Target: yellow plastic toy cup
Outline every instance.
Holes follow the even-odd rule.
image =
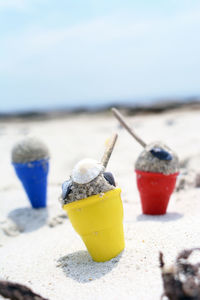
[[[94,261],[103,262],[111,259],[117,256],[125,247],[123,225],[123,207],[121,197],[121,188],[117,188],[102,194],[104,195],[99,194],[64,205],[63,209],[67,211],[68,216],[74,228],[81,237]]]

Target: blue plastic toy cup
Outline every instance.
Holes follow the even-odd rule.
[[[41,208],[46,207],[47,193],[47,177],[49,169],[49,160],[47,159],[41,159],[43,160],[39,160],[25,163],[13,163],[13,165],[15,169],[15,171],[23,186],[30,201],[33,208]]]

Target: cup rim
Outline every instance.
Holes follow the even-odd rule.
[[[144,171],[136,169],[135,171],[136,173],[137,174],[145,176],[149,176],[149,177],[153,176],[156,177],[164,177],[162,176],[171,177],[175,177],[179,175],[179,172],[171,173],[172,174],[167,174],[156,172]]]
[[[12,165],[15,167],[20,167],[18,168],[26,166],[29,164],[36,164],[36,165],[41,163],[45,161],[45,162],[49,162],[50,158],[42,158],[42,159],[30,161],[22,163],[13,162],[12,160]]]
[[[76,201],[71,202],[63,205],[63,209],[67,210],[70,209],[77,209],[82,208],[86,206],[90,205],[102,200],[103,199],[104,201],[106,197],[107,198],[111,195],[112,197],[112,194],[116,194],[121,193],[121,188],[115,188],[106,192],[101,196],[101,194],[93,195],[86,198],[81,199]]]

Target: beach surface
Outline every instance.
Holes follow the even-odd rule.
[[[199,110],[178,110],[168,111],[158,114],[147,114],[125,117],[130,124],[146,143],[161,140],[178,154],[181,164],[181,169],[177,184],[178,188],[172,195],[166,216],[150,216],[142,214],[139,195],[136,185],[136,177],[134,169],[134,164],[142,148],[125,130],[120,127],[117,121],[110,112],[89,114],[85,113],[47,120],[12,120],[0,122],[0,161],[1,169],[0,192],[0,280],[8,280],[26,285],[42,296],[50,300],[95,300],[101,299],[118,300],[126,299],[149,300],[160,299],[163,289],[161,274],[158,261],[159,251],[163,252],[167,264],[173,263],[178,253],[185,248],[200,247],[200,181],[198,175],[200,171],[200,136],[199,132],[200,124]],[[118,132],[119,136],[107,169],[112,172],[118,185],[122,190],[122,196],[124,211],[125,250],[117,257],[107,262],[99,263],[92,261],[81,239],[74,230],[66,214],[58,200],[60,196],[62,183],[69,178],[72,169],[76,162],[83,158],[92,158],[100,160],[103,154],[107,140],[114,132]],[[15,174],[11,161],[11,150],[15,142],[28,135],[39,137],[45,142],[51,153],[48,192],[48,208],[36,210],[31,208],[21,184]]]

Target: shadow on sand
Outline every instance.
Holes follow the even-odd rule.
[[[143,222],[147,221],[162,222],[160,223],[164,222],[168,222],[175,221],[183,217],[183,214],[178,213],[174,212],[171,212],[167,213],[163,215],[148,215],[142,214],[137,216],[137,221]]]
[[[12,211],[8,214],[8,218],[14,222],[18,228],[19,228],[20,232],[27,233],[38,229],[46,224],[48,216],[48,208],[34,209],[30,207],[26,207],[24,208],[19,208]]]
[[[86,283],[100,278],[111,271],[112,269],[116,267],[122,255],[122,253],[117,256],[109,261],[103,262],[94,262],[88,252],[81,250],[83,251],[78,251],[65,256],[60,258],[58,261],[58,263],[57,267],[61,267],[63,271],[66,276],[72,278],[72,279],[82,283]]]

